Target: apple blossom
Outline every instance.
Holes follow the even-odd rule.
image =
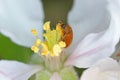
[[[120,64],[115,60],[111,58],[108,58],[104,59],[100,61],[99,62],[88,69],[84,71],[82,76],[80,80],[120,80]]]
[[[71,27],[72,27],[73,31],[73,41],[71,45],[67,48],[62,47],[56,43],[51,46],[53,46],[57,44],[57,48],[53,49],[55,47],[50,48],[50,52],[52,49],[55,54],[49,57],[45,58],[43,58],[43,63],[42,63],[38,65],[30,65],[22,63],[15,61],[8,61],[4,60],[0,61],[0,72],[1,78],[6,78],[14,80],[27,80],[34,74],[35,74],[36,80],[50,80],[74,80],[78,79],[78,78],[74,70],[73,66],[75,66],[79,68],[87,68],[93,65],[100,60],[109,56],[111,56],[115,49],[115,47],[118,42],[120,38],[120,25],[119,20],[120,22],[119,2],[110,0],[94,0],[90,1],[84,0],[75,0],[73,6],[72,10],[69,13],[68,18],[68,22]],[[24,2],[23,0],[16,2],[15,0],[11,1],[5,0],[7,1],[1,0],[0,11],[0,17],[1,15],[0,22],[0,32],[5,35],[9,37],[16,43],[25,46],[30,47],[35,42],[35,38],[33,36],[30,32],[32,30],[32,32],[40,38],[42,40],[36,39],[37,44],[41,44],[44,50],[40,51],[41,48],[34,46],[32,48],[33,51],[37,53],[42,57],[44,57],[39,54],[47,55],[46,51],[50,53],[47,46],[40,42],[45,40],[42,37],[42,27],[44,15],[43,17],[43,11],[41,1],[35,0],[31,0]],[[55,32],[60,33],[59,30],[55,29]],[[53,36],[56,38],[54,35],[56,34],[50,34],[50,36]],[[15,10],[17,10],[15,13],[11,11]],[[10,13],[8,17],[8,14],[5,13]],[[61,55],[63,54],[63,51],[65,55]],[[54,41],[51,40],[53,43]],[[45,34],[44,37],[46,37]],[[37,30],[38,32],[35,31]]]

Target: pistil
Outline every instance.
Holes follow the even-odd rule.
[[[37,38],[35,43],[34,44],[31,48],[34,52],[40,55],[43,59],[45,63],[45,67],[51,71],[58,71],[62,68],[63,64],[62,66],[63,62],[62,57],[65,56],[61,53],[63,53],[65,46],[66,48],[66,43],[61,40],[63,32],[62,34],[62,28],[58,25],[56,25],[56,29],[51,30],[50,27],[50,23],[49,21],[45,23],[43,27],[44,31],[44,32],[43,36],[45,40],[43,41],[40,40],[38,36],[38,32],[34,29],[33,28],[32,32],[36,37]]]

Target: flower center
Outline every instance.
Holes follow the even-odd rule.
[[[36,35],[36,40],[33,46],[31,48],[33,52],[34,50],[34,53],[36,53],[42,57],[45,63],[45,67],[48,67],[46,68],[52,71],[59,70],[60,70],[60,67],[61,69],[63,65],[62,65],[64,61],[65,58],[63,57],[65,56],[64,53],[64,48],[66,47],[66,43],[62,38],[64,37],[65,33],[64,31],[63,33],[63,27],[62,29],[61,23],[59,23],[56,25],[56,29],[53,29],[53,31],[50,27],[50,23],[49,21],[45,23],[43,27],[44,31],[43,35],[44,39],[44,41],[41,40],[38,36],[38,32],[34,29],[33,28],[32,32],[34,35],[35,37]]]

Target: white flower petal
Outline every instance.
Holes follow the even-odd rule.
[[[116,44],[117,44],[120,38],[120,22],[119,24],[120,18],[120,14],[119,9],[115,6],[118,5],[111,2],[109,4],[109,8],[108,6],[111,16],[111,20],[109,28],[105,31],[98,33],[94,34],[90,34],[86,37],[85,38],[84,40],[80,42],[75,51],[69,58],[67,62],[66,63],[67,65],[71,64],[76,66],[79,67],[85,67],[83,68],[89,67],[99,60],[101,59],[109,56],[114,52]]]
[[[50,79],[51,80],[62,80],[58,73],[56,72],[55,72]]]
[[[0,72],[0,80],[12,80],[8,78],[9,77]]]
[[[111,58],[108,58],[104,59],[100,61],[95,65],[88,69],[84,71],[82,76],[80,80],[120,80],[120,66],[116,61]]]
[[[36,38],[32,35],[31,30],[32,29],[34,28],[35,29],[39,30],[41,36],[42,32],[43,19],[44,17],[43,10],[41,2],[41,0],[18,0],[20,1],[12,0],[0,0],[0,32],[5,35],[11,38],[15,43],[26,46],[31,46],[33,43],[35,39]]]
[[[107,0],[89,0],[91,1],[85,0],[74,0],[74,4],[73,7],[68,16],[68,22],[72,28],[73,30],[73,41],[71,45],[68,49],[68,52],[71,53],[76,47],[76,46],[80,40],[81,40],[87,35],[90,33],[94,33],[99,32],[106,29],[106,27],[107,29],[109,24],[110,18],[110,17],[106,8],[107,4]]]
[[[41,68],[40,66],[35,66],[29,65],[15,61],[13,61],[1,60],[0,63],[0,75],[3,75],[6,77],[10,78],[12,80],[28,80],[30,77],[31,76],[42,69]],[[0,77],[1,79],[1,76]]]

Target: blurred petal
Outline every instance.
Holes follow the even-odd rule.
[[[29,65],[22,63],[14,61],[1,60],[0,63],[0,75],[2,75],[11,79],[12,80],[27,80],[34,74],[39,71],[40,71],[41,67],[40,69],[40,66],[35,66]]]
[[[43,10],[41,2],[41,0],[18,0],[20,1],[12,0],[0,0],[0,32],[5,35],[11,38],[15,43],[26,46],[31,46],[35,39],[35,38],[31,33],[31,29],[34,29],[32,28],[39,30],[41,36],[42,32],[43,17],[44,18]]]
[[[82,76],[80,80],[120,80],[120,66],[116,61],[111,58],[108,58],[104,59],[99,62],[95,65],[88,69],[84,71]]]
[[[120,22],[119,24],[120,18],[120,13],[118,7],[116,7],[117,4],[112,3],[114,2],[109,2],[109,6],[108,6],[111,16],[111,20],[110,25],[108,29],[104,31],[103,32],[90,34],[81,41],[72,55],[71,55],[66,63],[67,65],[71,64],[76,66],[78,67],[82,67],[84,68],[89,67],[96,62],[101,59],[106,57],[111,56],[112,53],[114,52],[116,44],[117,44],[120,38]]]
[[[0,80],[12,80],[10,79],[5,75],[2,73],[0,73]]]
[[[51,76],[50,80],[62,80],[58,73],[54,73],[52,77]]]
[[[107,0],[88,0],[90,1],[86,0],[74,0],[74,4],[72,9],[69,13],[68,18],[68,23],[69,23],[73,30],[73,40],[72,45],[68,48],[68,52],[71,53],[73,52],[76,47],[76,46],[80,40],[81,40],[87,35],[90,33],[95,33],[100,32],[108,28],[110,19],[110,17],[106,8],[107,4]]]

